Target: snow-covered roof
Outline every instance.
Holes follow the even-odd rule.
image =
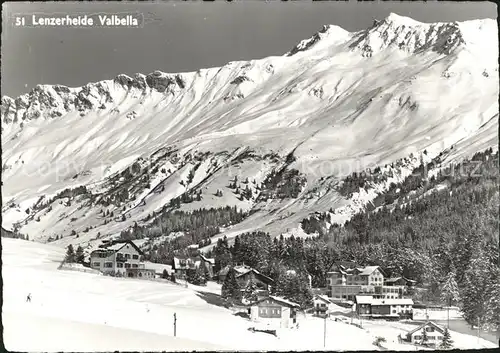
[[[250,272],[253,268],[245,265],[237,265],[232,268],[237,272],[237,276]],[[226,275],[231,267],[231,266],[228,265],[219,271],[219,275]],[[255,270],[257,273],[259,272]]]
[[[367,266],[363,268],[358,268],[359,274],[360,275],[368,275],[372,274],[375,270],[379,269],[379,266]]]
[[[390,283],[395,282],[403,278],[401,277],[393,277],[395,278],[390,278],[383,280],[386,282]]]
[[[215,265],[215,259],[213,258],[208,258],[203,255],[204,254],[199,254],[199,255],[201,258],[202,259],[206,262],[208,262],[212,265]]]
[[[119,240],[121,241],[103,242],[105,243],[100,246],[101,249],[104,249],[114,251],[118,251],[122,248],[127,245],[130,245],[135,249],[142,255],[143,253],[142,251],[133,241],[129,240],[123,241],[125,240]]]
[[[421,330],[425,327],[428,326],[432,326],[436,328],[439,332],[444,333],[444,329],[442,327],[431,321],[427,321],[427,322],[408,332],[407,335],[411,335],[417,331]]]
[[[270,296],[268,297],[276,301],[281,302],[290,306],[295,307],[300,307],[300,305],[296,303],[289,300],[285,299],[281,297],[274,296]]]
[[[171,265],[161,264],[147,261],[144,263],[145,269],[152,269],[156,271],[157,273],[161,273],[164,271],[162,270],[167,270],[168,273],[171,273],[172,267]]]
[[[272,296],[270,295],[257,301],[251,304],[252,305],[254,305],[263,301],[266,300],[270,299],[277,302],[285,305],[286,306],[298,308],[300,307],[300,305],[284,298],[276,296]]]
[[[124,247],[127,244],[123,243],[117,243],[106,247],[106,249],[110,250],[117,251]]]
[[[333,304],[333,302],[325,295],[320,295],[316,294],[314,297],[314,299],[318,299],[323,301],[329,304]]]
[[[240,269],[240,271],[236,276],[236,278],[243,276],[249,273],[250,272],[252,272],[259,277],[263,278],[265,281],[263,282],[273,282],[275,281],[271,278],[267,276],[252,268],[248,268],[250,269]]]
[[[408,298],[402,298],[400,299],[373,299],[372,305],[413,305],[414,303],[412,299]]]
[[[359,304],[383,305],[412,305],[414,304],[413,300],[409,298],[393,299],[374,299],[373,296],[355,296],[356,303]]]

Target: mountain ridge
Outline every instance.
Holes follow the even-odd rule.
[[[339,221],[348,219],[390,185],[382,184],[369,191],[362,190],[349,200],[336,193],[337,185],[350,173],[406,159],[393,171],[395,180],[402,178],[420,163],[418,156],[426,149],[430,158],[453,146],[459,146],[448,162],[497,144],[498,85],[494,78],[498,73],[498,46],[484,50],[486,42],[497,35],[492,19],[446,24],[425,24],[392,14],[366,30],[350,33],[335,26],[327,26],[283,55],[248,61],[231,62],[223,66],[186,73],[170,74],[158,71],[148,74],[124,75],[75,88],[58,85],[39,85],[30,92],[15,99],[2,97],[2,138],[4,187],[3,227],[29,233],[31,238],[45,239],[56,234],[66,238],[58,243],[90,241],[98,235],[115,235],[185,194],[203,191],[202,200],[181,204],[183,210],[211,207],[235,206],[253,213],[248,219],[227,229],[226,234],[262,228],[276,233],[302,234],[299,224],[308,214],[333,208],[338,210]],[[261,184],[283,189],[283,181],[270,176],[274,174],[298,181],[305,179],[298,194],[282,199],[259,200]],[[248,198],[227,187],[234,175],[256,181],[238,186],[250,188],[252,196]],[[53,200],[61,191],[83,185],[88,187],[90,201],[79,195]],[[102,210],[116,212],[115,220],[102,224]],[[136,164],[141,172],[131,175],[124,173]],[[116,200],[105,206],[98,202],[109,199]],[[68,237],[76,228],[79,238]],[[268,195],[289,195],[281,190]]]

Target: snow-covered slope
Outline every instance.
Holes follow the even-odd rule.
[[[158,71],[147,75],[124,76],[75,88],[60,86],[38,86],[31,92],[15,99],[2,97],[3,228],[16,228],[36,239],[69,235],[73,229],[80,237],[65,238],[57,243],[82,242],[117,233],[167,204],[173,198],[193,189],[203,190],[202,200],[181,206],[184,210],[231,205],[256,212],[246,220],[225,232],[230,236],[244,230],[263,229],[276,234],[286,232],[300,235],[299,222],[312,212],[338,209],[339,221],[347,219],[377,194],[362,191],[351,199],[342,198],[334,189],[342,177],[356,171],[388,163],[427,151],[430,158],[455,145],[453,158],[460,158],[481,149],[497,146],[498,114],[498,51],[496,22],[490,19],[453,23],[426,24],[393,14],[363,31],[350,33],[336,26],[327,26],[282,56],[242,62],[231,62],[220,68],[201,69],[190,73],[169,74]],[[241,200],[227,187],[234,175],[261,183],[271,171],[284,167],[297,170],[307,180],[298,197],[263,201],[254,198]],[[51,199],[60,191],[84,185],[93,196],[89,199],[79,197]],[[414,157],[395,171],[395,179],[406,176],[420,160]],[[119,173],[135,164],[140,179],[133,186]],[[128,190],[116,207],[98,202],[116,194]],[[102,210],[112,210],[117,221],[103,222]],[[389,185],[376,187],[378,193]],[[224,196],[214,196],[219,188]]]
[[[323,344],[323,320],[298,314],[300,329],[280,329],[277,337],[263,333],[253,333],[247,329],[256,325],[247,319],[234,315],[232,311],[216,304],[216,296],[204,287],[197,290],[163,282],[111,277],[72,271],[56,270],[64,255],[64,250],[52,245],[2,238],[2,260],[3,296],[2,319],[4,330],[3,342],[9,351],[137,351],[250,350],[374,350],[373,342],[376,336],[384,336],[389,343],[405,330],[376,332],[368,331],[340,322],[329,321],[327,326],[328,334],[325,348]],[[495,348],[493,343],[467,336],[466,344],[457,344],[456,348]],[[410,346],[393,343],[390,349],[403,350],[414,348]],[[175,312],[177,320],[176,337],[173,332],[173,316]],[[452,332],[452,339],[458,340],[459,334]],[[31,294],[31,302],[26,302],[27,294]]]

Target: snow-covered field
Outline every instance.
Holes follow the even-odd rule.
[[[458,308],[450,308],[449,314],[447,310],[415,309],[413,311],[413,320],[425,320],[427,319],[432,320],[439,320],[456,319],[460,319],[464,317]]]
[[[255,325],[246,319],[236,316],[228,309],[216,305],[219,286],[213,283],[206,287],[180,286],[166,283],[122,278],[115,278],[74,271],[56,270],[65,251],[55,246],[13,239],[2,238],[3,305],[2,316],[4,328],[4,343],[9,351],[41,351],[184,350],[367,350],[378,349],[372,345],[375,336],[382,334],[390,343],[398,333],[386,323],[375,324],[367,331],[342,322],[327,321],[327,344],[323,348],[324,320],[307,316],[299,318],[299,329],[280,330],[277,337],[262,333],[252,333],[247,329]],[[493,347],[489,342],[474,343],[476,339],[472,337],[468,341],[470,347]],[[177,315],[177,337],[173,333],[173,314]],[[409,349],[404,345],[393,344],[394,349]],[[26,297],[31,292],[32,302],[26,302]]]

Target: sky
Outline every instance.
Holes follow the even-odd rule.
[[[15,97],[28,92],[38,84],[60,84],[76,88],[87,83],[113,78],[120,74],[148,73],[158,70],[171,73],[195,71],[201,68],[221,66],[230,61],[259,59],[266,56],[283,55],[302,40],[310,37],[326,24],[337,25],[349,31],[357,31],[370,27],[375,19],[385,19],[391,12],[423,22],[445,22],[497,17],[496,5],[489,2],[359,2],[353,1],[345,2],[329,1],[323,2],[262,0],[225,2],[220,0],[213,2],[191,1],[171,1],[159,3],[111,3],[95,2],[63,3],[37,2],[25,3],[3,3],[3,11],[1,79],[2,95]],[[100,12],[115,13],[129,11],[142,13],[150,20],[141,28],[14,28],[10,21],[13,13],[51,12],[66,13],[70,15]]]

